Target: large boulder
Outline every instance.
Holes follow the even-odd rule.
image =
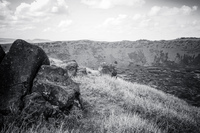
[[[5,55],[5,53],[2,47],[1,46],[0,44],[0,64],[3,59]]]
[[[50,64],[49,60],[47,56],[43,50],[39,47],[35,45],[30,44],[25,41],[21,40],[16,40],[12,45],[9,51],[6,55],[2,61],[0,65],[0,113],[5,114],[12,112],[10,111],[18,112],[23,106],[22,98],[29,92],[32,85],[33,80],[35,77],[41,65],[45,64],[48,65]]]
[[[36,123],[38,120],[40,123],[39,119],[43,119],[48,120],[48,119],[50,116],[56,118],[64,117],[63,113],[57,108],[44,99],[44,98],[41,94],[34,92],[30,94],[25,96],[24,99],[24,108],[21,114],[22,121],[24,121],[28,124]]]
[[[80,76],[87,75],[87,72],[86,68],[82,67],[78,67],[77,74],[78,75]]]
[[[116,70],[114,65],[110,64],[110,65],[104,62],[105,63],[101,63],[100,67],[98,69],[101,74],[106,74],[111,76],[112,77],[117,75],[117,70]]]
[[[66,60],[62,61],[58,59],[50,58],[50,62],[51,66],[55,66],[63,68],[67,70],[68,71],[68,75],[69,77],[73,77],[77,75],[78,67],[78,65],[76,61],[74,60]]]
[[[66,70],[60,67],[53,66],[43,65],[40,69],[35,79],[34,78],[33,86],[31,92],[32,96],[34,92],[36,96],[40,98],[30,97],[28,97],[28,99],[32,99],[33,98],[35,100],[29,100],[27,101],[34,101],[33,106],[35,102],[37,106],[36,107],[32,106],[29,106],[29,102],[25,106],[26,110],[31,111],[35,111],[34,108],[39,108],[37,113],[39,116],[42,112],[45,116],[51,117],[55,114],[51,113],[52,111],[55,112],[59,112],[59,111],[65,114],[68,114],[70,110],[73,106],[74,102],[78,101],[79,104],[80,102],[80,107],[82,107],[82,105],[80,99],[79,100],[80,92],[79,85],[76,83],[71,79],[69,77]],[[57,111],[53,111],[53,107],[57,107]],[[49,111],[48,111],[44,113],[45,110],[51,110]],[[48,106],[46,106],[46,103],[49,103]]]
[[[65,64],[65,68],[67,69],[69,77],[71,77],[76,76],[78,68],[78,65],[76,61],[75,60],[71,60],[69,61],[63,61],[63,64]]]

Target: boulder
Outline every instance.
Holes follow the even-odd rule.
[[[78,75],[80,76],[87,75],[87,72],[86,68],[80,67],[78,67],[77,74]]]
[[[78,65],[76,61],[75,60],[71,60],[69,61],[63,61],[64,65],[65,63],[65,68],[67,69],[69,77],[76,76]]]
[[[76,76],[78,69],[78,65],[76,61],[74,60],[66,60],[62,61],[58,59],[50,58],[50,62],[51,66],[55,66],[60,67],[66,69],[67,69],[68,73],[69,78],[70,77],[72,77]]]
[[[2,114],[0,112],[0,132],[3,126],[4,118]]]
[[[47,56],[43,50],[39,47],[35,45],[30,44],[23,40],[16,40],[12,45],[9,51],[6,55],[2,61],[0,65],[0,112],[3,114],[7,114],[11,112],[17,112],[23,108],[22,98],[29,92],[32,85],[33,80],[35,77],[41,65],[45,64],[48,65],[50,64],[49,60]]]
[[[94,70],[90,68],[86,68],[86,71],[88,75],[95,76],[100,76],[100,72],[98,70]]]
[[[25,96],[24,99],[24,108],[21,114],[22,121],[24,121],[28,124],[31,124],[36,122],[40,120],[38,119],[43,119],[48,120],[49,116],[53,116],[55,118],[60,118],[64,116],[62,112],[57,108],[44,99],[44,98],[41,94],[34,92],[30,94]]]
[[[117,70],[116,70],[114,65],[110,64],[109,66],[107,63],[102,63],[98,69],[101,74],[106,74],[111,76],[112,77],[117,75]]]
[[[0,64],[3,59],[5,55],[5,53],[2,47],[1,46],[0,44]]]
[[[62,67],[63,63],[64,62],[58,59],[53,58],[49,58],[50,62],[50,65],[53,66],[58,66]]]
[[[33,92],[38,98],[35,99],[37,100],[32,100],[30,101],[34,101],[35,105],[37,105],[37,107],[31,106],[26,106],[30,104],[25,104],[25,106],[26,110],[30,110],[34,111],[35,110],[31,108],[40,108],[36,110],[40,111],[36,114],[40,115],[41,113],[49,117],[53,117],[52,115],[56,114],[55,113],[51,113],[52,111],[55,112],[63,112],[59,114],[63,115],[61,114],[63,113],[68,115],[70,110],[73,106],[75,101],[79,102],[80,107],[82,107],[82,105],[79,96],[80,98],[80,92],[79,85],[76,83],[71,79],[69,77],[66,70],[62,68],[54,66],[43,65],[40,69],[35,79],[34,78],[33,86],[31,90],[31,96]],[[53,111],[53,107],[57,107],[57,111]],[[45,114],[44,113],[45,110],[50,110],[45,113]],[[46,107],[46,102],[49,103]],[[31,99],[33,98],[29,98],[27,99]]]

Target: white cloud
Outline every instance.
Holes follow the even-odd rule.
[[[37,27],[31,26],[27,26],[22,28],[16,29],[22,31],[23,31],[35,29]]]
[[[136,21],[137,20],[145,18],[145,15],[140,14],[136,14],[131,18]]]
[[[189,16],[198,9],[197,8],[196,6],[191,7],[182,5],[184,6],[179,8],[175,7],[170,8],[168,7],[163,7],[155,6],[145,13],[141,14],[137,13],[133,15],[126,15],[122,14],[115,17],[105,19],[105,20],[100,26],[99,24],[98,30],[102,30],[100,31],[114,34],[120,33],[118,34],[125,34],[129,33],[132,34],[137,32],[141,34],[141,36],[148,33],[150,36],[152,32],[152,34],[159,35],[158,33],[166,33],[170,35],[176,33],[180,33],[187,28],[188,32],[190,28],[191,32],[192,31],[200,25],[198,21],[200,20],[192,19],[195,16]]]
[[[5,0],[1,0],[3,1],[0,1],[0,20],[3,20],[8,19],[12,16],[12,12],[9,8],[10,3]]]
[[[52,28],[48,27],[49,28],[45,28],[43,31],[43,32],[47,32],[52,30]]]
[[[108,18],[104,21],[103,25],[105,26],[116,25],[120,25],[127,17],[127,15],[123,14],[119,14],[121,15],[117,15],[119,16],[115,18]]]
[[[0,1],[0,29],[3,31],[7,30],[5,29],[19,30],[24,31],[33,29],[37,27],[36,25],[39,23],[49,20],[52,18],[55,18],[59,16],[57,15],[68,15],[68,7],[65,1],[66,0],[35,0],[31,3],[30,4],[26,3],[22,3],[18,6],[17,6],[15,10],[11,10],[11,8],[9,8],[10,4],[10,3],[5,0],[1,0],[3,1]],[[42,30],[45,31],[47,30]]]
[[[158,14],[160,12],[161,8],[162,7],[155,6],[153,7],[152,7],[149,13],[149,16],[154,16]]]
[[[68,7],[65,1],[66,0],[36,0],[30,4],[24,3],[22,3],[16,8],[15,15],[17,18],[18,19],[22,19],[27,20],[40,18],[40,19],[45,17],[45,18],[55,14],[67,14],[68,10]]]
[[[70,25],[72,24],[72,20],[63,20],[59,23],[58,28],[66,28]]]
[[[97,8],[106,9],[112,8],[112,7],[120,5],[129,6],[140,6],[144,4],[145,4],[145,0],[81,0],[81,3],[85,4],[93,8]]]
[[[183,5],[185,6],[182,6],[180,10],[184,15],[188,15],[192,13],[190,12],[193,12],[197,10],[199,8],[196,6],[190,7]]]
[[[162,7],[156,6],[152,7],[149,13],[147,14],[150,16],[166,16],[181,15],[189,15],[193,12],[197,10],[198,7],[196,6],[191,7],[183,5],[182,7],[178,8],[179,7],[174,7],[172,8],[164,6]]]

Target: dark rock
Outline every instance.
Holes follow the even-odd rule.
[[[31,124],[33,123],[38,121],[36,120],[43,119],[48,120],[48,119],[50,116],[56,118],[62,118],[64,116],[60,110],[54,106],[44,99],[44,98],[41,94],[34,92],[30,94],[26,96],[25,96],[24,100],[25,106],[23,110],[21,116],[22,114],[23,122],[24,120],[27,124]]]
[[[4,114],[10,113],[12,111],[16,113],[17,112],[23,108],[23,104],[21,99],[29,92],[34,78],[41,65],[45,64],[49,65],[50,64],[49,60],[47,56],[43,50],[37,46],[30,44],[25,41],[21,40],[16,40],[12,45],[9,52],[6,55],[0,65],[0,96],[0,112]]]
[[[3,59],[5,55],[5,53],[2,47],[1,46],[0,44],[0,64]]]
[[[75,60],[72,60],[68,61],[63,61],[64,64],[65,62],[66,68],[68,71],[68,73],[69,77],[76,76],[78,65],[76,61]]]
[[[80,99],[79,100],[80,92],[79,85],[71,80],[68,75],[66,70],[62,68],[54,66],[51,66],[43,65],[40,69],[35,79],[34,80],[33,86],[31,92],[39,94],[42,98],[53,106],[55,106],[62,112],[66,114],[68,114],[70,110],[73,106],[75,101],[77,100],[80,104],[81,108],[82,106]],[[38,106],[41,106],[41,110],[43,110],[45,107],[43,103],[42,104]],[[48,112],[47,114],[51,116],[50,112],[49,114]]]
[[[0,132],[3,126],[4,120],[4,118],[2,114],[1,113],[0,116]]]
[[[84,76],[82,75],[87,75],[87,71],[86,68],[78,67],[77,74],[77,75]]]
[[[98,69],[101,74],[107,74],[111,76],[112,76],[112,77],[117,75],[117,69],[116,71],[115,66],[111,65],[113,64],[109,65],[105,63],[102,63]]]

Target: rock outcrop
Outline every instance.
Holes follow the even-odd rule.
[[[28,101],[31,101],[25,104],[26,111],[24,112],[29,112],[29,113],[26,114],[31,114],[30,112],[36,112],[38,113],[35,114],[43,114],[46,118],[50,117],[54,117],[58,115],[55,114],[57,114],[61,115],[68,114],[74,103],[77,100],[80,105],[81,108],[82,106],[80,99],[80,94],[79,85],[71,80],[68,75],[66,70],[60,67],[53,66],[43,65],[40,69],[35,79],[34,80],[33,85],[30,96],[27,96]],[[37,111],[33,108],[37,108],[38,112]]]
[[[68,72],[69,77],[76,76],[77,71],[78,67],[78,65],[76,61],[75,60],[71,60],[69,61],[63,61],[63,62],[66,66],[66,68]]]
[[[48,58],[45,52],[39,47],[35,45],[30,44],[25,41],[21,40],[16,40],[12,45],[9,51],[6,55],[2,61],[0,65],[0,113],[5,114],[12,112],[16,113],[17,112],[23,108],[23,104],[22,99],[30,90],[32,85],[33,80],[39,69],[41,65],[45,65],[43,64],[49,65],[50,63]]]
[[[106,74],[111,76],[112,77],[117,75],[117,71],[114,66],[115,65],[110,64],[109,66],[108,64],[104,62],[105,63],[102,63],[98,69],[101,74]]]
[[[2,47],[1,46],[0,44],[0,64],[3,59],[5,55],[5,53]]]
[[[78,67],[77,74],[78,75],[80,76],[87,75],[87,72],[86,68],[80,67]]]
[[[51,66],[55,66],[60,67],[67,70],[68,74],[69,77],[73,77],[76,76],[78,69],[78,65],[76,61],[74,60],[65,60],[63,61],[58,59],[50,58]]]
[[[56,107],[51,104],[45,99],[44,98],[41,94],[34,92],[30,94],[25,96],[24,99],[24,108],[21,114],[22,116],[22,118],[21,119],[26,122],[28,123],[26,124],[37,123],[38,119],[43,119],[48,120],[49,117],[59,118],[63,118],[64,116],[64,114]]]

